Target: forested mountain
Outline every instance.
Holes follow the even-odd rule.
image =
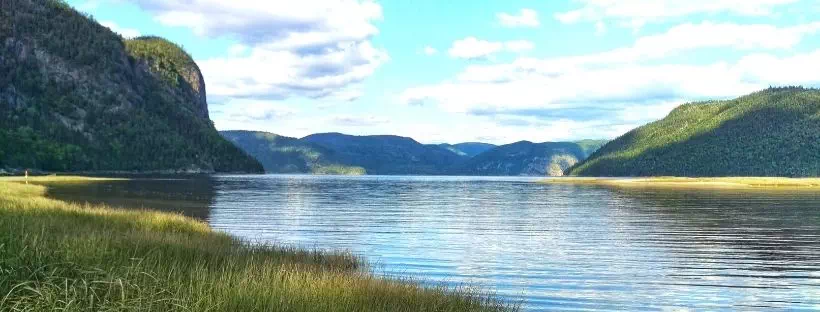
[[[607,144],[585,161],[568,171],[571,175],[598,176],[775,176],[804,177],[820,175],[820,90],[797,87],[772,88],[728,101],[716,101],[685,104],[675,109],[665,118],[638,128]]]
[[[461,162],[467,158],[437,145],[423,145],[409,138],[394,136],[356,136],[333,133],[314,134],[300,139],[281,136],[271,133],[247,131],[221,131],[223,136],[251,155],[255,157],[264,165],[267,172],[274,173],[358,174],[440,174],[453,165]]]
[[[386,135],[370,136],[355,136],[336,133],[324,133],[307,136],[300,140],[312,143],[335,151],[334,159],[340,163],[365,168],[368,174],[440,174],[449,168],[464,161],[467,157],[455,153],[443,147],[424,145],[410,138]]]
[[[499,176],[561,176],[566,169],[584,159],[607,141],[586,140],[577,142],[554,142],[536,143],[525,141],[500,146],[480,154],[451,171],[453,174]]]
[[[220,136],[208,118],[204,82],[197,66],[188,54],[176,45],[160,38],[149,37],[126,40],[60,1],[50,0],[2,0],[0,4],[0,143],[0,168],[30,168],[55,171],[125,170],[130,171],[177,170],[206,172],[217,171],[261,172],[260,164]]]
[[[410,138],[394,136],[355,136],[336,133],[315,134],[299,139],[291,138],[263,132],[245,131],[221,131],[223,136],[259,160],[269,173],[369,174],[456,175],[561,175],[565,169],[586,157],[606,142],[593,140],[559,143],[540,143],[522,142],[496,147],[490,144],[478,143],[423,145]]]
[[[496,145],[486,143],[472,142],[466,142],[468,143],[450,144],[440,144],[440,146],[445,148],[451,151],[456,154],[468,157],[473,157],[496,147]]]
[[[352,175],[365,174],[366,170],[361,167],[343,165],[335,161],[335,152],[322,146],[294,138],[264,132],[244,131],[221,131],[222,136],[235,144],[260,162],[268,173],[303,173],[326,174],[345,174]]]

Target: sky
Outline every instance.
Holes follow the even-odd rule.
[[[391,134],[411,137],[422,143],[452,143],[476,141],[503,144],[524,140],[536,142],[615,138],[638,126],[664,117],[678,105],[693,101],[733,98],[772,86],[793,85],[820,87],[820,0],[798,0],[374,0],[68,0],[70,4],[126,38],[154,34],[180,44],[194,57],[205,77],[211,119],[219,130],[259,130],[295,137],[324,132],[339,132],[357,135]]]

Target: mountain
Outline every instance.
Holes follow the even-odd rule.
[[[638,128],[607,144],[585,161],[569,170],[570,175],[591,176],[770,176],[805,177],[820,175],[820,90],[797,87],[771,88],[732,100],[691,103],[680,106],[663,119]]]
[[[471,158],[498,146],[486,143],[472,142],[466,142],[468,143],[450,144],[439,144],[439,146],[449,150],[452,152],[462,156],[470,157]]]
[[[326,174],[345,174],[352,175],[365,174],[366,170],[361,167],[348,166],[337,163],[334,158],[335,152],[319,145],[297,139],[264,132],[246,131],[220,131],[221,135],[258,160],[263,165],[266,172],[271,173],[303,173]]]
[[[28,168],[52,171],[146,171],[163,170],[207,172],[262,172],[261,165],[218,134],[208,116],[204,79],[191,57],[177,45],[157,37],[148,37],[126,40],[59,0],[3,0],[0,4],[0,143],[0,168]]]
[[[527,141],[522,141],[506,145],[502,145],[480,154],[452,170],[452,174],[499,176],[559,176],[563,175],[564,170],[584,159],[596,149],[605,143],[605,141],[586,140],[577,142],[557,142],[535,143]]]
[[[324,147],[335,152],[334,159],[339,163],[365,168],[368,174],[383,174],[387,175],[402,174],[417,174],[421,175],[428,174],[432,175],[440,174],[449,168],[464,161],[467,157],[455,153],[444,147],[435,145],[431,146],[422,144],[410,138],[386,135],[368,136],[355,136],[336,133],[315,134],[302,138],[301,141],[308,142]]]

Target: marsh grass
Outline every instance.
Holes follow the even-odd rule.
[[[555,178],[542,181],[543,183],[556,184],[597,185],[603,186],[626,187],[663,188],[682,188],[711,189],[731,189],[804,190],[820,191],[820,178],[792,178],[770,177],[726,177],[704,178],[663,177],[641,178],[578,178],[569,177],[565,178]]]
[[[382,278],[369,274],[364,260],[348,253],[323,252],[247,244],[231,236],[213,231],[204,223],[178,215],[145,211],[120,210],[98,205],[68,203],[44,197],[46,186],[0,181],[0,311],[511,311],[517,308],[469,288],[447,289],[443,287],[425,288],[414,282]],[[81,182],[81,177],[58,182]]]

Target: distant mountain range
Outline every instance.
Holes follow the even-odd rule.
[[[464,175],[503,176],[562,176],[565,170],[583,160],[607,141],[600,141],[586,140],[581,142],[556,142],[536,143],[525,141],[499,146],[477,155],[453,169],[450,173]]]
[[[769,89],[726,101],[714,101],[685,104],[673,110],[666,118],[635,129],[608,143],[586,160],[569,170],[571,175],[594,176],[762,176],[811,177],[820,176],[820,90],[797,87]]]
[[[542,143],[521,142],[499,146],[483,143],[435,144],[422,144],[410,138],[386,135],[374,136],[356,136],[337,133],[314,134],[300,139],[280,136],[272,133],[249,131],[221,131],[224,137],[261,162],[267,172],[274,173],[355,174],[394,175],[508,175],[513,176],[526,175],[531,176],[562,175],[564,170],[586,157],[606,142],[593,140],[576,142]]]

